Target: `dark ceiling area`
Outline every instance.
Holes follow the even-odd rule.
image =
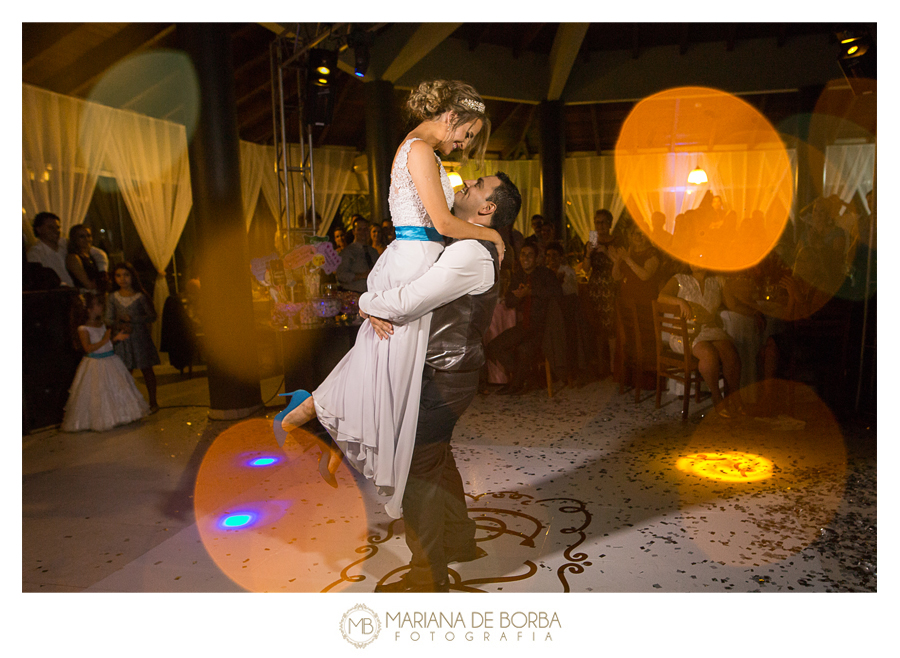
[[[863,30],[874,35],[874,25],[809,23],[615,23],[563,24],[557,23],[357,24],[228,23],[240,139],[257,143],[273,143],[273,43],[289,54],[313,45],[339,51],[340,70],[333,83],[334,112],[331,124],[313,131],[314,145],[349,146],[364,152],[366,81],[383,78],[393,83],[397,137],[405,128],[402,109],[409,90],[417,80],[451,76],[472,82],[484,97],[494,126],[488,156],[506,159],[531,156],[539,151],[536,108],[541,100],[560,100],[564,106],[566,152],[602,153],[613,149],[622,123],[641,96],[664,89],[669,82],[725,87],[759,109],[774,125],[813,109],[823,89],[842,77],[837,58],[840,31]],[[22,82],[66,95],[87,99],[112,68],[133,56],[179,49],[177,23],[23,23]],[[171,72],[160,70],[129,81],[115,105],[151,116],[177,121],[180,110]],[[353,76],[353,49],[347,44],[350,33],[365,34],[370,44],[370,63],[365,80]],[[298,105],[296,84],[286,84],[286,111]],[[798,52],[811,59],[810,67],[798,62]],[[721,79],[714,78],[716,68],[723,70]]]

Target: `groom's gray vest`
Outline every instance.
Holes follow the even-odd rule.
[[[429,339],[426,356],[426,365],[441,371],[471,371],[480,369],[485,362],[483,343],[483,337],[491,323],[493,313],[499,297],[499,268],[497,250],[492,242],[479,241],[489,252],[493,260],[495,281],[492,287],[486,292],[476,295],[465,295],[434,310],[432,315]]]

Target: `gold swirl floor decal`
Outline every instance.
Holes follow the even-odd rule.
[[[571,498],[536,499],[532,496],[514,491],[501,491],[470,496],[469,515],[477,523],[476,542],[487,555],[470,563],[452,565],[450,572],[450,591],[471,592],[502,591],[507,585],[528,580],[540,572],[538,563],[559,554],[565,562],[555,567],[559,583],[558,591],[567,592],[571,591],[565,573],[582,574],[590,564],[587,553],[574,551],[585,541],[585,531],[592,520],[584,502]],[[377,557],[380,548],[392,539],[402,539],[402,521],[391,521],[383,533],[370,535],[366,544],[355,549],[355,553],[364,556],[342,569],[339,579],[326,586],[322,592],[333,591],[371,579],[371,586],[396,580],[408,570],[408,565],[396,567],[380,574]]]

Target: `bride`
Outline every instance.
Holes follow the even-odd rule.
[[[394,518],[399,518],[417,424],[421,381],[431,318],[431,314],[396,328],[390,340],[380,341],[368,319],[361,325],[354,347],[311,395],[304,391],[293,392],[289,406],[275,418],[274,429],[280,445],[288,433],[317,417],[350,463],[379,487],[393,492],[385,510]],[[482,163],[491,127],[481,97],[470,85],[457,81],[437,80],[420,84],[407,100],[407,109],[420,123],[408,134],[396,152],[392,167],[389,206],[397,238],[387,246],[366,281],[369,293],[385,290],[413,281],[431,267],[443,249],[443,237],[493,241],[502,259],[504,243],[497,231],[469,223],[452,216],[453,190],[438,153],[445,155],[459,149],[464,163],[470,154]],[[318,469],[329,484],[337,487],[334,475],[342,458],[341,452],[331,449],[324,451]]]

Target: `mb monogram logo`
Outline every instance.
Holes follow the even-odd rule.
[[[340,625],[341,633],[346,640],[358,648],[363,648],[375,640],[381,629],[381,623],[377,614],[363,604],[357,604],[343,615]]]

